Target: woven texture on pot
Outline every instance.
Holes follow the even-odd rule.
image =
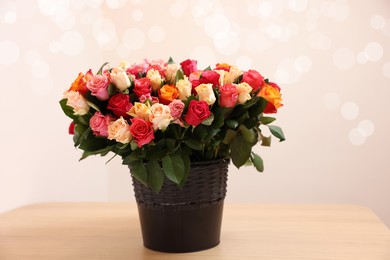
[[[216,160],[191,163],[189,176],[184,186],[180,187],[165,177],[163,185],[160,192],[156,193],[151,190],[133,177],[133,182],[135,197],[138,204],[140,206],[151,208],[161,208],[174,206],[179,207],[203,207],[221,202],[226,197],[227,176],[229,160],[223,159]]]

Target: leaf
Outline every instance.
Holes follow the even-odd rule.
[[[205,142],[208,142],[217,135],[220,131],[219,127],[218,129],[216,129],[213,128],[209,130],[207,136],[205,138]]]
[[[214,120],[212,124],[213,127],[215,128],[219,128],[223,126],[224,122],[224,108],[220,107],[217,107],[214,112]]]
[[[210,66],[208,66],[208,67],[204,69],[204,71],[208,71],[212,70]]]
[[[261,123],[265,125],[269,124],[270,123],[271,123],[277,119],[273,117],[261,117],[260,120]]]
[[[225,122],[228,127],[232,129],[236,129],[239,123],[237,122],[239,121],[233,120],[226,120]]]
[[[125,165],[132,165],[140,162],[142,160],[139,157],[137,152],[132,152],[131,154],[123,158],[122,164]]]
[[[88,132],[87,133],[85,132],[88,130],[88,127],[84,125],[80,124],[76,124],[74,130],[74,134],[73,138],[74,144],[76,147],[80,145],[81,141],[85,140],[87,136]],[[87,134],[85,135],[84,135],[85,133]]]
[[[74,115],[74,111],[73,108],[67,105],[66,106],[67,100],[68,99],[63,99],[59,102],[62,109],[66,116],[67,116],[72,119],[77,120],[78,115]]]
[[[184,75],[182,70],[180,68],[178,71],[177,69],[175,82],[177,82],[182,79],[184,79]]]
[[[249,143],[255,143],[256,141],[256,136],[253,129],[249,129],[244,126],[245,125],[240,125],[240,127],[239,128],[246,142],[247,141]]]
[[[208,133],[205,126],[201,124],[197,126],[196,126],[193,131],[194,135],[200,139],[200,140],[204,140],[204,139],[207,135]]]
[[[258,155],[254,153],[252,153],[251,158],[251,160],[253,164],[257,170],[257,171],[262,172],[264,171],[264,166],[262,158]]]
[[[272,136],[267,136],[261,135],[261,145],[263,146],[267,146],[267,147],[271,146],[271,144]]]
[[[85,151],[82,155],[82,157],[78,160],[80,161],[88,157],[88,156],[102,154],[100,155],[104,155],[111,151],[112,151],[112,150],[115,145],[110,145],[112,146],[107,146],[101,149],[100,149],[93,151]]]
[[[237,134],[236,131],[235,131],[231,129],[227,129],[225,137],[222,142],[223,143],[227,145],[231,144],[234,139],[235,138]]]
[[[171,154],[173,155],[168,155],[163,158],[162,161],[162,165],[165,176],[172,181],[177,184],[179,184],[182,179],[184,175],[185,168],[184,163],[180,155],[178,154]]]
[[[151,160],[146,164],[146,168],[148,176],[147,183],[149,188],[153,191],[157,193],[160,191],[163,184],[164,176],[164,174],[157,160]]]
[[[139,163],[133,164],[131,166],[131,174],[139,181],[143,184],[147,186],[148,176],[147,170],[144,163],[140,162]]]
[[[110,62],[105,62],[100,68],[97,73],[97,75],[102,75],[103,67],[109,63]]]
[[[188,139],[184,140],[184,143],[189,147],[194,150],[202,150],[203,148],[203,147],[202,143],[194,139]]]
[[[284,134],[281,128],[277,126],[269,125],[268,126],[271,132],[271,134],[278,138],[280,142],[285,140]]]
[[[87,104],[97,111],[100,112],[100,110],[97,105],[96,105],[93,103],[89,101],[87,101]]]
[[[169,57],[169,59],[167,63],[170,64],[174,64],[175,63],[172,58],[173,57]]]
[[[214,119],[214,114],[212,113],[210,113],[210,115],[207,119],[203,120],[201,124],[204,125],[208,126],[211,125]]]
[[[231,144],[231,156],[233,164],[238,168],[239,168],[244,165],[249,158],[251,153],[252,146],[250,143],[246,142],[243,136],[242,135],[238,135],[233,141]]]

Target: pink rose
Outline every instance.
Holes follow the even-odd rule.
[[[112,116],[108,115],[105,116],[103,115],[99,112],[95,112],[95,113],[90,119],[89,123],[92,131],[95,136],[100,136],[107,137],[108,135],[108,127],[109,123],[113,121],[114,119]]]
[[[109,99],[107,108],[111,110],[114,114],[114,115],[118,117],[123,116],[124,118],[128,118],[129,116],[127,113],[131,108],[133,106],[130,101],[129,95],[121,93],[117,93]]]
[[[139,118],[135,118],[131,119],[132,124],[130,126],[130,132],[132,135],[138,147],[143,147],[142,146],[151,142],[154,138],[154,132],[152,123]]]
[[[185,107],[185,105],[181,100],[175,99],[169,105],[171,116],[175,119],[176,119],[180,118]]]
[[[150,95],[152,94],[147,94],[143,95],[139,97],[139,101],[142,103],[145,103],[148,99],[152,104],[159,103],[159,99],[156,97]]]
[[[126,69],[126,73],[135,76],[135,78],[139,78],[147,72],[147,68],[150,66],[147,64],[135,64],[133,65],[132,65]]]
[[[100,100],[107,100],[109,97],[108,90],[109,80],[107,76],[105,75],[96,75],[92,77],[92,78],[87,84],[87,88],[90,90],[92,95],[97,97]]]
[[[133,90],[136,94],[139,97],[143,95],[144,95],[150,94],[152,90],[151,83],[149,79],[145,77],[146,78],[135,79],[134,82],[134,90]]]
[[[226,84],[224,85],[219,87],[220,95],[220,105],[223,107],[231,107],[235,106],[236,103],[238,98],[237,88],[235,85],[231,84]]]
[[[252,87],[252,91],[254,92],[258,90],[262,85],[264,82],[264,78],[260,73],[255,70],[248,70],[248,71],[243,73],[243,75],[242,82],[246,82],[247,83]]]
[[[187,113],[185,117],[185,121],[189,124],[195,126],[196,126],[203,122],[203,120],[207,119],[210,115],[209,105],[204,101],[191,100],[188,107]]]
[[[213,84],[213,87],[217,87],[219,86],[219,82],[220,74],[214,71],[210,70],[206,70],[202,72],[201,77],[199,80],[200,82],[200,84],[206,84],[210,83]]]
[[[188,59],[180,63],[181,66],[184,73],[188,78],[190,74],[197,71],[197,62],[196,60],[192,60]]]

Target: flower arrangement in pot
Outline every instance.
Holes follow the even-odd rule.
[[[73,136],[74,145],[84,151],[80,160],[92,155],[106,155],[111,152],[122,157],[123,164],[128,165],[135,182],[156,194],[160,192],[164,185],[175,185],[179,189],[185,186],[196,163],[222,161],[227,165],[230,161],[238,168],[251,163],[259,172],[263,171],[263,162],[260,156],[253,152],[252,148],[258,143],[269,147],[271,136],[263,135],[261,127],[268,127],[271,134],[283,142],[285,138],[281,128],[272,124],[276,119],[266,114],[274,114],[282,106],[279,86],[265,78],[255,70],[244,71],[235,66],[223,63],[201,70],[197,69],[197,61],[189,59],[177,64],[171,58],[167,61],[147,61],[143,63],[130,65],[125,62],[113,68],[105,62],[95,75],[90,69],[85,74],[81,73],[65,92],[60,104],[65,114],[72,119],[69,131]]]

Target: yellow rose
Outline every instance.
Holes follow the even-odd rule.
[[[130,80],[125,70],[121,67],[117,67],[113,69],[110,74],[111,82],[115,85],[118,90],[123,91],[127,89],[130,85]]]
[[[152,69],[151,69],[147,72],[146,77],[150,80],[153,91],[157,91],[161,87],[162,79],[160,74],[158,70]]]
[[[178,97],[179,97],[179,93],[177,89],[174,85],[170,84],[166,84],[158,90],[158,96],[160,100],[160,102],[166,105],[167,105],[171,102]]]
[[[242,73],[242,72],[239,68],[235,66],[231,66],[229,72],[225,74],[224,79],[224,84],[226,84],[233,83]]]
[[[132,138],[130,131],[130,126],[127,122],[123,117],[121,117],[115,121],[109,123],[108,128],[108,139],[117,141],[125,144],[130,142]]]
[[[176,75],[177,72],[180,67],[176,64],[174,63],[172,64],[168,64],[166,68],[165,75],[166,79],[168,83],[174,83]]]
[[[138,118],[140,118],[146,121],[150,121],[150,117],[151,113],[150,108],[149,106],[143,103],[137,102],[135,102],[133,106],[127,113],[128,114],[133,117]]]
[[[64,94],[64,98],[68,99],[66,105],[72,107],[75,115],[84,115],[88,113],[90,108],[85,98],[77,91],[66,91]]]
[[[153,124],[153,126],[154,130],[159,129],[164,131],[168,126],[173,118],[171,114],[169,106],[164,105],[160,103],[156,103],[152,105],[150,110],[151,110],[150,120]]]
[[[237,85],[238,100],[237,98],[238,103],[243,104],[250,99],[251,99],[251,95],[250,94],[252,90],[252,88],[248,83],[244,82],[243,82]]]
[[[214,85],[210,84],[201,84],[195,88],[196,91],[199,97],[200,102],[201,101],[205,101],[208,105],[213,105],[216,100],[216,99],[212,86]]]
[[[192,89],[192,85],[191,83],[185,75],[184,78],[185,79],[181,79],[177,82],[176,83],[176,88],[178,89],[179,95],[179,99],[182,100],[186,100],[191,94]]]

